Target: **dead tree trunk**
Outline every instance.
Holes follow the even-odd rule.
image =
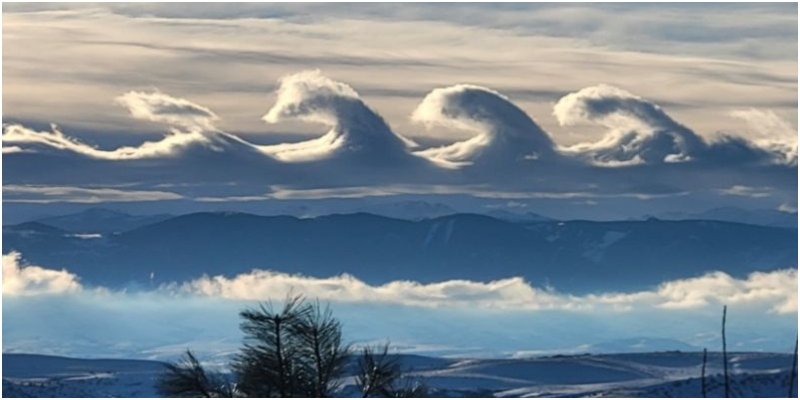
[[[725,305],[723,309],[722,328],[722,340],[723,354],[724,376],[724,382],[725,398],[730,398],[730,385],[728,369],[726,338],[725,328],[726,322],[727,306]]]
[[[789,380],[788,398],[795,398],[794,394],[795,384],[797,376],[798,350],[798,343],[796,338],[796,343],[795,347],[791,374]]]
[[[708,349],[704,348],[703,355],[703,360],[701,374],[701,379],[702,397],[705,398],[707,397],[706,376],[707,354],[707,350]]]

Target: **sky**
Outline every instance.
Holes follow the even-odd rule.
[[[224,208],[268,211],[267,200],[311,200],[323,193],[370,202],[402,195],[470,200],[468,207],[479,209],[495,202],[491,197],[519,199],[528,207],[559,218],[621,219],[662,212],[701,211],[719,206],[795,210],[797,201],[797,21],[795,4],[606,5],[492,4],[244,4],[231,7],[214,4],[7,4],[3,12],[4,208],[28,217],[74,210],[75,204],[108,203],[140,213],[158,206],[169,211]]]
[[[620,220],[667,212],[695,213],[722,206],[797,212],[797,4],[249,4],[3,3],[3,211],[5,224],[99,206],[146,214],[223,210],[274,213],[300,206],[324,211],[396,200],[421,200],[448,204],[462,211],[508,210],[534,212],[561,219]],[[351,276],[306,277],[263,271],[228,277],[201,277],[136,293],[84,286],[74,273],[26,263],[24,253],[3,255],[3,321],[3,350],[134,357],[172,357],[190,344],[218,356],[237,347],[235,311],[266,293],[301,286],[335,304],[353,341],[382,341],[389,326],[395,342],[411,351],[453,355],[514,355],[556,350],[581,352],[602,341],[631,337],[667,337],[700,349],[718,342],[716,319],[723,301],[733,305],[733,348],[790,351],[785,338],[797,335],[796,268],[736,278],[713,272],[634,293],[596,293],[584,298],[532,285],[514,277],[494,282],[447,281],[428,285],[396,281],[375,288]],[[397,317],[418,316],[411,325]],[[453,343],[452,332],[468,332]],[[476,297],[486,309],[473,310]]]

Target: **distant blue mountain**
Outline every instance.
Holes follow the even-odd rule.
[[[80,233],[97,233],[120,232],[126,231],[165,220],[174,216],[166,214],[141,216],[103,208],[91,208],[77,213],[67,215],[43,218],[35,221],[48,225],[62,229],[66,231]]]
[[[415,200],[417,201],[406,201],[378,204],[366,206],[354,210],[354,213],[367,213],[400,219],[415,221],[426,219],[435,218],[458,213],[456,210],[444,204]]]
[[[797,267],[797,230],[715,221],[665,221],[652,218],[645,221],[591,222],[587,221],[513,223],[482,215],[460,214],[418,221],[402,220],[362,213],[302,219],[284,216],[267,217],[241,213],[196,213],[172,218],[125,232],[93,237],[72,234],[40,224],[8,226],[3,228],[3,253],[18,249],[29,262],[51,268],[65,268],[80,275],[88,283],[117,286],[133,282],[148,283],[152,271],[160,282],[189,280],[204,274],[234,275],[258,268],[322,277],[348,273],[375,285],[399,279],[429,282],[453,279],[490,280],[520,276],[539,286],[549,284],[560,290],[576,292],[641,289],[650,288],[666,280],[685,278],[718,269],[740,277],[752,271]]]
[[[769,226],[792,228],[798,228],[798,214],[795,212],[788,212],[771,209],[749,210],[736,207],[718,207],[699,213],[693,213],[671,212],[657,215],[660,218],[670,220],[687,220],[691,219],[724,221]]]

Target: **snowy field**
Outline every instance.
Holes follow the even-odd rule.
[[[432,394],[441,397],[685,397],[701,397],[700,373],[703,354],[692,352],[658,352],[650,353],[556,356],[520,359],[465,359],[403,356],[403,363],[408,375],[417,376],[431,388]],[[3,397],[156,397],[155,382],[158,375],[164,371],[164,364],[156,361],[124,360],[95,360],[23,354],[3,354]],[[735,397],[785,397],[788,393],[788,378],[793,356],[788,354],[768,353],[731,353],[729,357],[729,367],[732,373],[732,392]],[[722,360],[720,353],[711,353],[707,368],[709,397],[723,397]],[[352,392],[346,386],[345,393]]]

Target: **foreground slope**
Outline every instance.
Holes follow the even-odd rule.
[[[564,397],[701,397],[701,389],[699,377],[702,361],[701,353],[663,352],[624,354],[560,356],[520,359],[448,359],[404,355],[401,360],[407,375],[416,377],[426,383],[436,397]],[[92,360],[22,354],[3,354],[3,397],[151,397],[156,395],[154,384],[158,375],[164,371],[164,364],[152,361],[122,360]],[[760,353],[732,353],[729,358],[732,375],[732,391],[738,397],[784,397],[788,390],[787,381],[792,359],[790,354]],[[719,353],[711,353],[708,362],[708,386],[710,397],[722,396],[722,360]],[[354,388],[345,386],[342,394],[355,393]]]

